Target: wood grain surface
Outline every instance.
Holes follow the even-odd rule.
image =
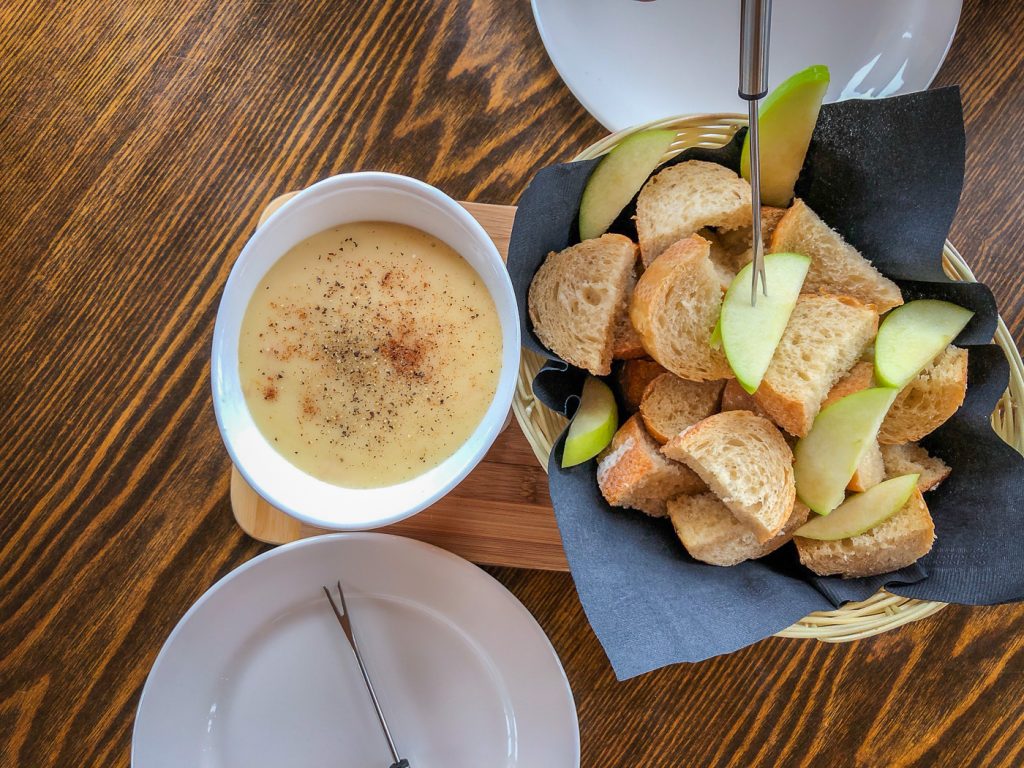
[[[163,641],[190,604],[218,578],[265,549],[235,527],[228,505],[228,458],[220,443],[211,409],[208,353],[219,291],[262,207],[274,196],[342,170],[381,169],[419,176],[463,200],[512,203],[538,168],[569,157],[605,133],[575,101],[546,58],[526,2],[204,0],[60,3],[26,0],[0,7],[0,739],[0,766],[128,766],[134,713],[145,677]],[[564,663],[579,709],[583,766],[1019,766],[1024,760],[1024,606],[952,608],[895,632],[843,646],[775,638],[709,663],[674,667],[618,684],[585,620],[568,574],[491,569],[539,619]],[[958,36],[936,83],[963,85],[969,140],[967,184],[951,238],[996,296],[1019,344],[1024,337],[1024,213],[1024,3],[966,0]]]

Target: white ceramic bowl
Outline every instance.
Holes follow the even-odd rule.
[[[330,177],[302,191],[273,214],[245,245],[228,278],[218,311],[212,349],[212,381],[214,405],[221,434],[233,462],[253,488],[272,505],[314,526],[337,530],[354,530],[378,527],[404,519],[435,502],[451,490],[476,466],[498,436],[510,408],[519,364],[520,336],[516,302],[509,277],[496,247],[478,222],[459,204],[440,191],[420,181],[391,173],[363,172]],[[370,220],[394,222],[413,226],[447,243],[476,270],[491,294],[501,323],[503,347],[501,369],[495,396],[477,429],[455,453],[436,467],[406,482],[381,488],[349,489],[326,483],[297,468],[274,449],[255,425],[243,395],[238,370],[238,345],[241,323],[251,296],[270,267],[293,246],[319,232],[341,224]],[[451,361],[456,376],[459,360]]]

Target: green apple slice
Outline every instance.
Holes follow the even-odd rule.
[[[805,158],[823,99],[829,86],[830,76],[828,68],[823,65],[814,65],[791,76],[770,92],[760,106],[758,122],[759,130],[761,173],[760,182],[762,204],[786,208],[794,196],[794,188]],[[742,150],[741,171],[743,178],[750,180],[749,133]]]
[[[757,390],[786,328],[810,265],[810,257],[791,253],[779,253],[765,255],[764,262],[768,295],[758,295],[756,305],[751,304],[752,263],[742,268],[732,282],[723,301],[720,319],[720,336],[727,360],[740,385],[751,395]]]
[[[585,240],[598,237],[606,232],[609,227],[662,161],[677,135],[673,130],[648,130],[626,137],[603,158],[590,175],[582,196],[579,213],[579,225],[580,239]]]
[[[802,502],[818,514],[827,515],[843,502],[846,488],[863,456],[869,449],[890,406],[898,393],[896,389],[880,387],[862,390],[843,398],[821,411],[816,418],[809,433],[796,444],[794,470],[797,494]]]
[[[857,536],[883,523],[906,505],[917,485],[919,474],[909,474],[887,480],[862,493],[852,495],[828,516],[814,518],[796,530],[793,535],[823,541],[835,541]]]
[[[878,382],[886,386],[902,389],[925,367],[952,342],[973,317],[974,312],[949,302],[938,300],[915,300],[894,309],[885,317],[878,331],[875,346],[875,375]]]
[[[719,318],[709,338],[709,344],[712,349],[721,350],[722,346],[722,330],[721,313],[719,313]]]
[[[602,451],[612,440],[618,425],[617,405],[611,389],[602,381],[594,377],[587,377],[583,387],[581,401],[572,421],[564,448],[561,467],[566,468],[577,465],[592,458]]]

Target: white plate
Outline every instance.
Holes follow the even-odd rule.
[[[664,117],[697,112],[746,112],[746,104],[737,97],[740,0],[658,0],[649,3],[630,0],[532,0],[534,16],[547,52],[564,81],[587,110],[608,129],[614,131]],[[929,86],[945,56],[958,22],[962,0],[774,0],[768,77],[771,87],[798,70],[814,64],[828,64],[832,77],[827,99],[886,96],[920,90]]]
[[[352,653],[320,586],[342,580],[357,639],[401,754],[416,768],[567,768],[579,765],[579,732],[572,694],[555,652],[533,617],[504,587],[480,569],[447,552],[421,542],[383,534],[357,533],[315,537],[272,550],[237,568],[208,590],[183,617],[162,648],[143,690],[133,733],[132,764],[135,768],[257,768],[264,766],[387,768],[391,759]]]

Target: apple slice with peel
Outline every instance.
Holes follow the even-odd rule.
[[[821,411],[816,418],[809,433],[796,444],[794,468],[797,495],[806,506],[821,515],[828,515],[843,502],[846,488],[863,456],[869,449],[890,406],[898,393],[897,389],[879,387],[862,390],[841,399]]]
[[[828,516],[814,518],[796,530],[793,535],[823,541],[834,541],[857,536],[884,522],[905,506],[917,486],[919,474],[909,474],[887,480],[862,493],[852,495]]]
[[[810,257],[791,253],[778,253],[765,255],[764,262],[768,295],[759,294],[755,305],[751,304],[752,263],[742,268],[732,282],[723,301],[720,320],[720,336],[727,360],[740,385],[751,395],[757,390],[786,328],[810,265]]]
[[[912,301],[894,309],[885,317],[879,329],[875,344],[875,376],[879,383],[902,390],[925,367],[952,342],[973,317],[975,312],[946,301],[925,299]]]
[[[597,455],[611,442],[618,425],[618,415],[616,401],[610,388],[598,378],[588,377],[584,383],[580,404],[573,418],[564,447],[561,467],[566,468],[580,464]]]
[[[793,198],[795,184],[802,168],[823,99],[829,86],[830,76],[828,68],[823,65],[815,65],[792,75],[769,93],[759,108],[758,124],[759,128],[761,172],[760,182],[762,204],[786,208]],[[742,177],[750,181],[749,135],[742,148],[741,171]]]
[[[581,240],[595,238],[605,233],[610,226],[660,163],[678,134],[672,130],[648,130],[631,135],[621,141],[603,158],[590,175],[582,196],[579,213],[579,231]]]

